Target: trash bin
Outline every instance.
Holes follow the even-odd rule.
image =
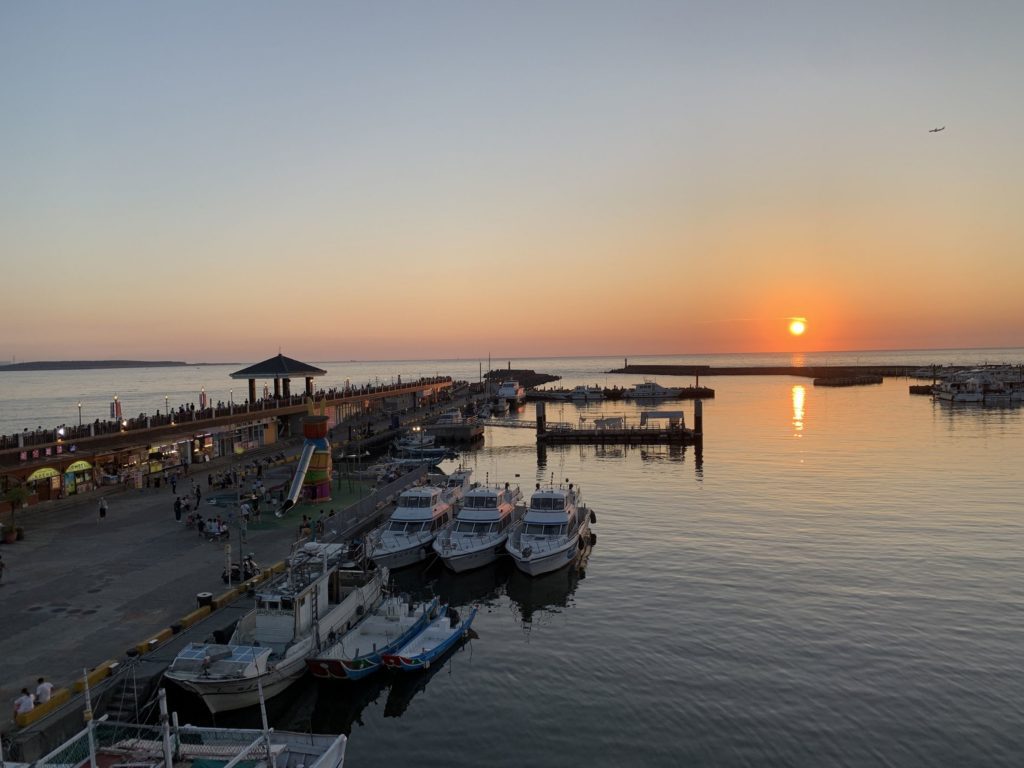
[[[210,592],[200,592],[196,594],[197,604],[199,608],[206,606],[212,606],[213,594]]]

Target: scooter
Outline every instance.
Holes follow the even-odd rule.
[[[261,570],[257,564],[253,559],[252,555],[248,555],[243,561],[241,566],[237,563],[232,563],[230,569],[230,576],[226,568],[222,573],[222,581],[226,584],[233,582],[239,582],[246,581],[260,575]]]

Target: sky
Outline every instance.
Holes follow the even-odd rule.
[[[98,358],[258,361],[280,351],[300,359],[404,359],[448,357],[703,353],[1024,346],[1024,151],[1021,147],[1024,4],[1016,2],[383,2],[12,2],[0,3],[0,319],[0,361]],[[802,337],[786,331],[791,317],[807,318]]]

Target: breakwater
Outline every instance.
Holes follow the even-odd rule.
[[[905,377],[918,370],[920,366],[906,365],[778,366],[722,366],[700,365],[655,365],[635,364],[607,371],[608,374],[621,374],[679,376],[779,376],[785,375],[812,378],[856,377],[860,376]]]

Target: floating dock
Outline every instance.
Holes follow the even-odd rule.
[[[556,424],[549,427],[546,416],[546,403],[542,401],[536,403],[536,418],[535,425],[538,444],[553,445],[578,444],[617,444],[646,445],[659,444],[682,445],[701,445],[703,437],[702,402],[698,399],[694,405],[694,428],[686,428],[683,411],[642,411],[639,425],[628,425],[622,417],[596,419],[591,427],[577,427],[565,424]]]

